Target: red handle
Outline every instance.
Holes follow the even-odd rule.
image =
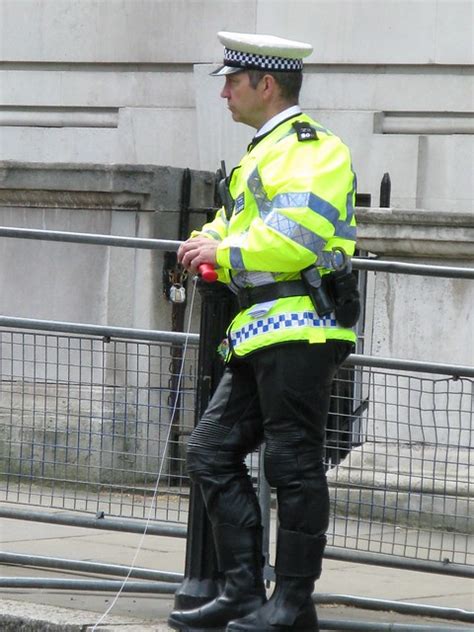
[[[210,283],[216,281],[218,276],[212,264],[203,263],[199,267],[199,273],[202,279],[206,282]]]

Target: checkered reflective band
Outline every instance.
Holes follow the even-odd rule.
[[[274,71],[289,72],[293,72],[302,71],[303,65],[302,59],[293,59],[275,56],[269,56],[243,52],[225,48],[224,59],[224,64],[230,66],[239,67],[248,69]]]
[[[295,329],[311,327],[323,327],[336,328],[338,325],[333,314],[320,318],[315,312],[309,311],[304,312],[288,313],[278,314],[274,316],[259,318],[247,324],[240,329],[231,331],[230,336],[232,346],[235,348],[256,336],[290,328]]]

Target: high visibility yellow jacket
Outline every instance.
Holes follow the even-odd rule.
[[[350,255],[354,253],[356,234],[354,210],[355,180],[349,151],[339,138],[304,114],[300,114],[279,124],[245,155],[231,174],[229,188],[233,201],[232,216],[228,219],[224,208],[220,209],[213,220],[193,235],[200,234],[219,241],[217,251],[218,279],[236,289],[301,278],[300,271],[316,262],[321,276],[331,271],[329,254],[336,245]],[[240,312],[231,323],[228,332],[232,351],[240,357],[268,345],[291,341],[324,342],[330,338],[355,342],[354,330],[339,327],[333,314],[320,319],[308,296],[284,298],[253,306]],[[306,138],[293,127],[295,121],[309,124],[317,138]]]

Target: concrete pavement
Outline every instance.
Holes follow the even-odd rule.
[[[468,579],[326,560],[323,575],[317,586],[318,592],[356,595],[364,597],[425,604],[474,611],[473,582]],[[116,593],[51,589],[0,588],[0,632],[6,632],[22,630],[80,632],[92,630],[115,598]],[[0,549],[5,552],[19,553],[127,565],[131,564],[140,539],[139,535],[36,523],[3,518],[0,529]],[[122,592],[109,615],[95,630],[130,632],[159,632],[167,630],[166,618],[173,605],[173,596]],[[474,630],[472,625],[388,612],[377,612],[333,605],[320,605],[317,610],[321,619],[332,620],[385,622],[454,627],[460,630]],[[162,571],[183,572],[185,544],[184,539],[153,536],[146,536],[135,565]],[[88,578],[94,576],[77,572],[27,568],[23,566],[1,566],[1,576],[8,577]]]

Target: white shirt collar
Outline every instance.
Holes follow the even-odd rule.
[[[303,113],[299,105],[295,105],[288,108],[277,114],[267,121],[257,132],[253,138],[257,138],[264,134],[268,133],[280,123],[286,119]]]

